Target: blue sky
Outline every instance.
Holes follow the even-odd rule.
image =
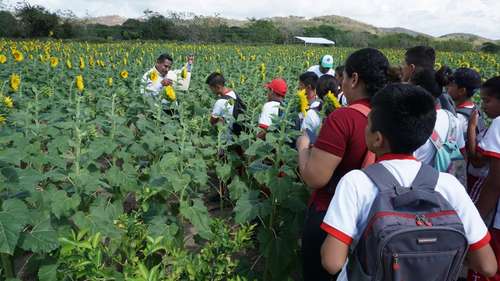
[[[250,17],[261,18],[265,17],[294,15],[308,17],[334,14],[344,16],[380,27],[402,27],[437,36],[452,33],[472,33],[493,39],[500,39],[500,0],[351,0],[347,1],[321,0],[314,1],[306,0],[288,0],[284,1],[270,0],[254,0],[250,1],[228,0],[181,0],[177,1],[165,0],[161,1],[143,0],[110,0],[106,1],[90,0],[30,0],[30,4],[40,4],[52,10],[63,9],[70,9],[78,16],[84,16],[88,14],[92,16],[114,15],[116,14],[127,17],[139,17],[146,8],[162,13],[169,11],[188,12],[204,15],[213,15],[218,14],[223,17],[242,19]],[[16,0],[7,0],[3,3],[14,4]]]

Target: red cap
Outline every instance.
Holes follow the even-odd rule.
[[[275,93],[279,95],[284,97],[286,95],[287,89],[287,85],[285,80],[280,78],[278,78],[271,81],[271,82],[266,84],[265,87],[271,90]]]

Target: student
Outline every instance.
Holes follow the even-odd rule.
[[[331,113],[323,123],[317,141],[311,149],[308,135],[303,135],[297,140],[299,171],[303,180],[313,192],[310,200],[302,237],[302,256],[304,281],[312,280],[316,281],[331,280],[332,276],[321,266],[320,248],[326,236],[325,232],[321,230],[320,226],[338,182],[340,178],[350,171],[362,167],[368,153],[364,136],[367,120],[366,113],[370,110],[370,98],[387,84],[387,71],[390,65],[387,59],[378,49],[366,48],[353,52],[346,61],[343,76],[342,87],[350,106],[338,109]]]
[[[259,125],[258,125],[261,130],[257,135],[257,137],[264,140],[268,129],[273,123],[273,119],[279,116],[280,108],[282,105],[288,89],[285,79],[277,78],[268,83],[264,86],[268,89],[267,96],[268,102],[265,103],[262,109],[259,119]]]
[[[318,77],[318,78],[324,75],[330,75],[334,76],[335,75],[335,71],[333,69],[333,57],[330,55],[324,55],[320,60],[318,65],[311,66],[307,71],[310,72],[314,72]]]
[[[405,56],[403,63],[402,72],[402,82],[408,82],[410,79],[419,68],[434,69],[435,61],[436,58],[435,51],[432,47],[424,46],[418,46],[407,49]]]
[[[220,73],[214,72],[207,77],[206,82],[212,92],[217,95],[218,98],[213,107],[210,120],[211,125],[214,126],[218,123],[227,123],[230,129],[234,120],[233,116],[234,102],[237,98],[236,93],[232,89],[225,87],[225,80],[224,76]]]
[[[335,72],[335,77],[339,85],[339,90],[338,99],[342,106],[348,106],[347,100],[344,94],[343,93],[342,86],[343,74],[344,70],[344,66],[343,65],[339,65],[341,66],[336,67]]]
[[[432,132],[436,118],[434,100],[430,94],[420,87],[400,83],[391,84],[377,94],[372,100],[372,107],[365,135],[368,148],[376,154],[379,162],[394,178],[402,188],[411,186],[422,165],[411,154],[426,141]],[[340,272],[339,281],[353,281],[361,279],[349,279],[353,272],[347,273],[347,268],[352,269],[356,267],[352,264],[345,266],[350,247],[357,247],[359,241],[368,234],[366,230],[372,206],[379,192],[372,180],[363,171],[354,170],[343,177],[339,183],[321,227],[328,235],[321,248],[322,263],[326,270],[332,274]],[[490,235],[477,210],[460,183],[451,175],[440,172],[435,191],[441,194],[457,214],[463,225],[465,237],[469,245],[467,265],[489,276],[495,274],[497,267],[495,257],[489,243]],[[399,272],[402,276],[392,275],[384,270],[384,280],[407,280],[405,274],[418,274],[422,280],[439,280],[432,276],[425,277],[425,273],[446,272],[449,268],[449,264],[440,268],[433,268],[428,271],[410,272],[406,271]],[[365,261],[379,259],[376,253],[364,252]],[[405,264],[404,252],[400,252],[402,268]],[[424,219],[425,225],[431,225],[434,219]],[[426,261],[417,259],[410,261],[414,265]],[[390,267],[389,272],[399,270],[399,263],[395,263],[398,267]],[[358,260],[359,255],[351,258]],[[442,264],[436,259],[436,265]],[[437,246],[429,245],[430,249]],[[413,245],[408,244],[409,249]]]
[[[447,85],[447,91],[456,106],[457,116],[463,130],[465,142],[467,139],[467,131],[468,125],[472,112],[476,110],[476,106],[471,100],[476,90],[480,88],[481,84],[481,77],[475,70],[468,68],[459,68],[449,77],[449,81]]]
[[[309,133],[313,139],[313,143],[317,135],[317,132],[321,124],[321,119],[320,112],[322,108],[322,102],[317,96],[316,92],[318,77],[314,72],[306,72],[299,76],[299,91],[305,91],[306,97],[307,95],[308,108],[304,115],[303,111],[299,113],[298,121],[300,124],[300,131]]]
[[[323,116],[327,116],[336,109],[333,106],[333,101],[328,98],[328,93],[331,93],[337,100],[337,102],[341,102],[338,99],[339,88],[337,79],[330,75],[324,75],[318,80],[316,94],[323,102],[322,110]]]
[[[433,134],[426,143],[415,151],[415,157],[424,163],[430,165],[443,172],[448,172],[453,174],[465,185],[466,181],[465,176],[465,165],[462,155],[466,154],[463,132],[459,120],[450,112],[441,108],[436,101],[437,118]],[[419,68],[411,75],[410,83],[414,85],[420,86],[432,94],[435,100],[441,95],[441,90],[435,79],[435,72],[433,69]],[[440,150],[444,146],[446,150],[450,146],[449,154],[453,161],[445,163],[438,158],[436,158],[438,154],[438,146]],[[442,164],[440,167],[438,164]]]
[[[493,120],[488,130],[479,142],[477,149],[477,154],[471,156],[485,162],[489,170],[486,178],[479,182],[480,197],[477,205],[480,213],[484,218],[493,212],[492,246],[498,258],[500,255],[500,204],[498,204],[500,196],[500,75],[487,81],[482,85],[481,90],[482,107],[485,114]],[[478,117],[475,114],[476,118],[471,118],[469,132],[470,145],[475,144],[476,129]],[[469,274],[469,280],[475,280],[479,281],[484,280],[500,280],[500,275],[498,271],[494,278],[487,279],[474,273]]]

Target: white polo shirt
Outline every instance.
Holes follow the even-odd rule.
[[[163,77],[156,68],[157,67],[153,67],[143,75],[141,82],[142,84],[141,90],[141,94],[148,96],[158,96],[163,88],[161,81],[167,78],[173,81],[173,87],[177,90],[186,91],[189,87],[191,75],[191,72],[187,72],[187,75],[185,79],[181,78],[182,69],[176,70],[171,70]],[[151,78],[151,72],[156,72],[158,77],[154,82]]]
[[[500,116],[494,119],[486,133],[482,139],[479,143],[478,148],[479,151],[483,156],[496,159],[500,159]],[[500,230],[500,206],[497,206],[497,209],[493,227]]]
[[[272,124],[273,119],[279,115],[279,109],[281,104],[279,102],[275,101],[269,101],[263,105],[261,113],[259,119],[259,127],[265,129],[269,128]]]
[[[363,233],[368,223],[370,209],[378,193],[378,189],[365,173],[359,170],[354,170],[345,175],[337,186],[336,191],[325,216],[321,228],[330,235],[349,246],[355,246]],[[464,226],[465,234],[470,246],[469,251],[477,250],[488,244],[490,240],[490,235],[478,211],[464,188],[456,178],[449,174],[440,173],[435,190],[441,194],[450,204],[452,208],[456,211]],[[410,159],[391,155],[383,156],[381,162],[403,187],[411,186],[421,166],[420,162]],[[337,280],[342,281],[347,281],[346,266],[344,266]]]
[[[320,101],[315,100],[317,101],[312,102],[307,113],[305,117],[304,117],[301,112],[299,116],[302,121],[301,124],[301,131],[309,130],[314,133],[317,133],[321,125],[321,118],[318,112],[321,105]]]
[[[231,91],[225,94],[225,95],[229,96],[233,99],[222,99],[220,98],[216,101],[212,110],[212,117],[217,118],[224,118],[225,121],[232,124],[234,104],[237,97],[234,91]]]
[[[446,111],[442,109],[438,109],[437,114],[436,123],[434,129],[439,135],[442,142],[445,143],[448,133],[449,127],[451,123],[449,122],[454,122],[455,126],[457,126],[457,129],[453,138],[455,139],[460,150],[462,150],[465,148],[465,144],[462,126],[460,124],[459,120],[451,114],[449,115]],[[420,161],[431,166],[432,164],[437,151],[432,142],[429,138],[425,144],[419,148],[414,152],[414,156]]]
[[[314,72],[318,77],[319,78],[324,75],[328,75],[335,76],[335,72],[333,68],[330,68],[327,73],[323,73],[320,71],[320,67],[319,65],[316,65],[312,66],[306,71],[310,72]]]

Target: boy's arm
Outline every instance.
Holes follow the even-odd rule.
[[[482,186],[481,191],[480,197],[478,203],[478,209],[482,217],[486,217],[496,206],[497,203],[500,196],[500,159],[496,158],[490,158],[490,166],[488,174]]]
[[[330,274],[335,275],[341,270],[345,263],[348,255],[349,247],[348,245],[334,237],[330,235],[328,235],[323,244],[321,248],[322,265]]]
[[[497,270],[497,263],[494,252],[489,244],[479,249],[473,251],[469,251],[467,257],[467,263],[470,268],[475,271],[487,277],[492,277],[496,274]]]

